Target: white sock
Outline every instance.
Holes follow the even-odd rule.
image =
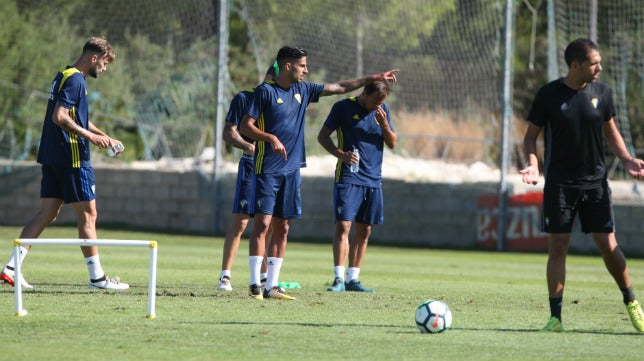
[[[261,273],[260,276],[260,280],[266,279],[267,277],[267,273]]]
[[[267,280],[265,286],[265,290],[269,290],[278,285],[278,281],[281,268],[283,262],[283,258],[272,257],[268,257],[267,260],[268,267],[267,268],[268,273],[267,274]]]
[[[20,262],[21,266],[24,259],[29,251],[30,250],[24,247],[25,246],[20,246],[19,248],[20,258]],[[13,252],[9,260],[6,265],[7,266],[12,268],[15,269],[15,258]]]
[[[360,268],[354,267],[349,267],[347,270],[347,277],[346,282],[350,282],[350,281],[355,279],[356,281],[359,277],[360,272]]]
[[[256,285],[261,284],[260,277],[260,271],[264,256],[249,256],[250,276],[250,285]]]
[[[220,275],[220,280],[224,277],[229,277],[227,278],[231,279],[231,271],[229,270],[221,270]]]
[[[345,266],[336,266],[335,265],[334,270],[335,277],[338,277],[344,280],[345,278]]]
[[[100,260],[98,253],[97,255],[92,256],[84,259],[86,263],[88,269],[90,280],[96,280],[102,278],[105,274],[102,268]]]

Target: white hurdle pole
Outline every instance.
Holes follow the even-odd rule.
[[[156,317],[155,309],[156,305],[156,281],[157,259],[157,252],[158,246],[156,241],[132,240],[91,239],[15,239],[13,252],[15,263],[14,290],[15,298],[15,316],[23,316],[27,315],[27,310],[23,308],[21,277],[20,246],[27,245],[64,245],[87,246],[111,246],[134,247],[150,247],[150,264],[148,286],[148,299],[147,318],[152,319]]]

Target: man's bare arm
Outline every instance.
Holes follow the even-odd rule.
[[[631,155],[628,150],[624,141],[615,124],[614,118],[609,121],[604,123],[604,131],[606,142],[614,153],[621,161],[631,176],[639,178],[644,177],[644,161]]]
[[[254,151],[254,144],[248,142],[241,136],[237,126],[230,122],[226,122],[222,133],[222,137],[225,142],[229,144],[238,149],[241,149],[245,154],[249,155],[253,155]]]
[[[538,127],[531,123],[528,128],[524,137],[524,149],[525,153],[528,158],[528,164],[520,172],[522,175],[522,181],[527,184],[535,185],[538,183],[539,173],[537,150],[537,140],[538,136],[541,131],[541,127]]]
[[[277,137],[269,133],[267,133],[261,130],[255,125],[256,119],[252,118],[247,113],[243,118],[241,122],[239,127],[240,133],[248,137],[257,141],[265,142],[271,144],[274,153],[281,154],[287,159],[287,153],[285,147]]]
[[[609,121],[604,123],[604,131],[606,142],[609,146],[613,153],[624,163],[630,161],[633,157],[628,151],[622,136],[621,135],[618,130],[613,119]]]
[[[395,73],[399,71],[398,69],[393,69],[385,72],[357,79],[343,80],[337,82],[325,84],[321,96],[327,96],[347,93],[360,88],[375,81],[381,80],[395,83],[396,81]]]
[[[329,153],[344,162],[349,164],[357,162],[358,160],[357,156],[352,153],[354,152],[346,152],[341,149],[337,147],[331,138],[331,134],[335,131],[324,126],[323,126],[319,132],[317,139],[320,145]]]
[[[397,136],[393,130],[391,129],[387,120],[387,114],[380,106],[376,111],[375,119],[380,127],[382,132],[383,138],[384,143],[386,144],[388,148],[392,149],[396,146],[397,142]]]
[[[108,148],[111,144],[111,138],[101,131],[91,122],[88,123],[88,130],[79,125],[69,114],[69,110],[57,104],[54,110],[52,118],[53,122],[58,126],[69,133],[88,139],[92,143],[102,148]]]

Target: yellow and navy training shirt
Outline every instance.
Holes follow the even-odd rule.
[[[274,153],[269,142],[258,141],[255,148],[256,174],[265,174],[283,172],[298,169],[306,166],[305,146],[304,141],[305,115],[307,106],[312,102],[317,102],[324,89],[324,84],[318,84],[307,82],[294,83],[287,89],[283,89],[275,81],[268,81],[257,87],[247,112],[249,116],[256,120],[256,125],[261,131],[272,134],[277,137],[286,149],[288,159],[284,159],[283,155]]]
[[[323,126],[337,132],[338,146],[345,152],[357,149],[360,156],[360,167],[359,172],[351,173],[349,164],[339,160],[336,166],[335,179],[336,183],[345,183],[380,188],[382,184],[382,171],[384,140],[382,130],[375,117],[376,111],[369,111],[360,106],[355,96],[338,101],[334,104]],[[390,129],[394,131],[388,106],[383,103],[382,108],[385,112]]]
[[[67,109],[71,118],[75,120],[81,127],[88,129],[88,112],[87,89],[84,75],[77,69],[72,67],[68,67],[56,74],[50,88],[48,104],[43,126],[38,155],[38,164],[75,168],[90,166],[90,142],[86,139],[67,132],[53,122],[53,114],[57,104]]]

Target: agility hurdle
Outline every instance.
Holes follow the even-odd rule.
[[[13,255],[15,260],[15,276],[14,280],[15,312],[15,316],[27,316],[27,310],[23,308],[21,276],[20,246],[31,245],[40,245],[44,246],[49,245],[92,246],[110,246],[133,247],[150,247],[150,262],[148,286],[148,298],[147,319],[155,319],[156,295],[157,245],[157,241],[129,240],[91,239],[15,239]]]

